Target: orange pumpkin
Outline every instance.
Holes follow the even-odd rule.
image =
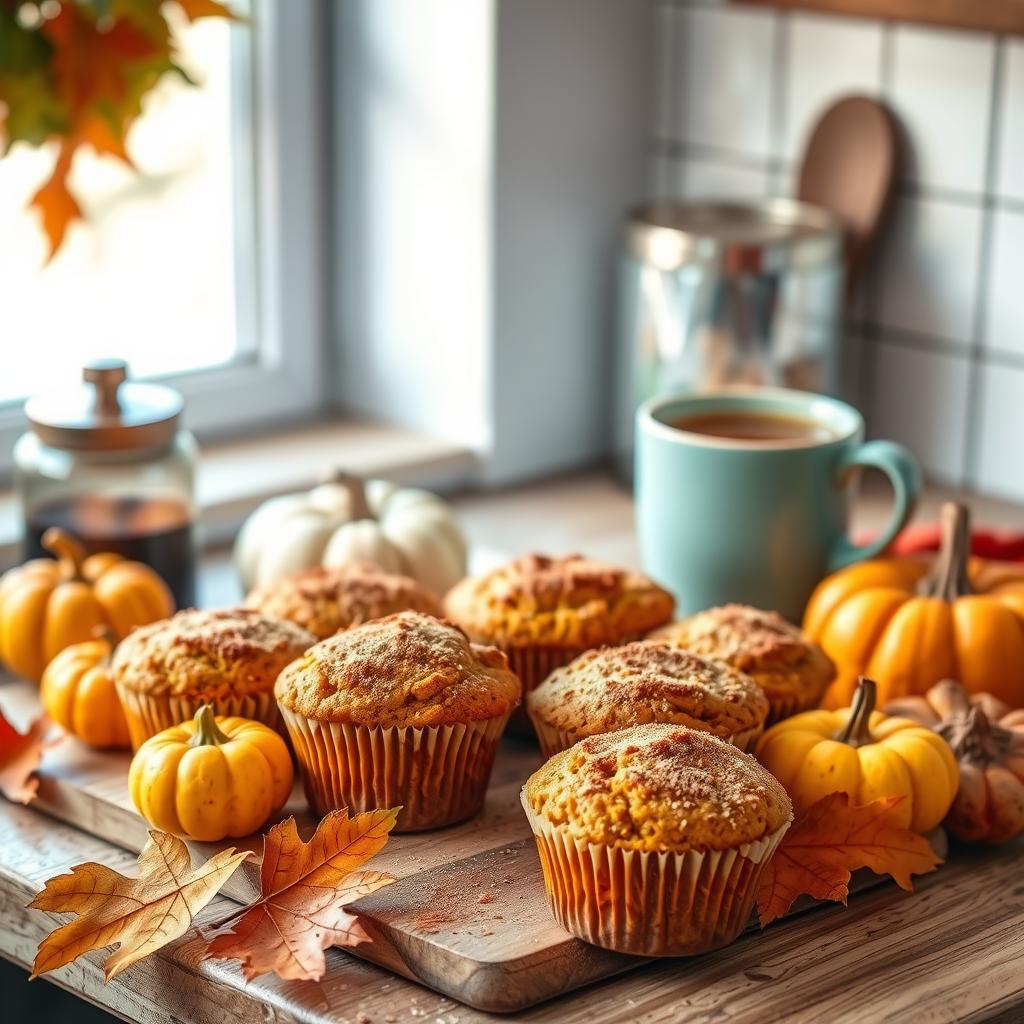
[[[65,647],[92,639],[105,626],[117,640],[123,639],[132,628],[169,616],[174,610],[173,597],[163,580],[149,567],[109,552],[87,556],[81,544],[62,529],[52,528],[45,532],[42,544],[58,557],[34,559],[7,572],[0,580],[0,657],[12,672],[27,679],[39,680],[47,664]]]
[[[46,666],[41,679],[40,698],[47,715],[66,731],[93,748],[131,748],[129,731],[111,674],[110,663],[113,645],[109,635],[65,648]]]
[[[933,564],[918,558],[893,558],[861,562],[827,577],[814,591],[806,609],[803,627],[837,665],[837,677],[823,699],[825,707],[836,708],[849,704],[860,674],[872,677],[878,684],[880,704],[905,695],[922,694],[942,678],[958,678],[969,692],[989,692],[1013,707],[1024,707],[1024,565],[969,559],[969,516],[964,506],[948,503],[941,510],[941,548]]]

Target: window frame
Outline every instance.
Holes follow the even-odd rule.
[[[328,112],[326,105],[324,42],[329,37],[327,5],[276,0],[236,0],[232,5],[249,19],[231,32],[233,102],[232,137],[234,171],[236,323],[242,355],[230,364],[152,378],[176,387],[186,399],[186,426],[205,440],[267,430],[277,424],[304,422],[322,415],[335,394],[329,373],[332,362],[325,316],[329,219],[327,201]],[[0,477],[9,478],[13,468],[12,447],[26,427],[21,400],[0,404]]]

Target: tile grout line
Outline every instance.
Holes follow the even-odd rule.
[[[969,351],[965,435],[962,476],[964,486],[977,486],[981,450],[981,424],[983,396],[983,365],[987,347],[985,343],[989,317],[989,276],[991,272],[995,230],[995,213],[992,198],[995,194],[1003,98],[1002,81],[1006,42],[1004,37],[996,40],[992,71],[986,159],[985,190],[987,201],[983,204],[976,281],[975,307]]]
[[[872,386],[878,363],[878,350],[883,332],[881,327],[882,277],[880,271],[880,250],[875,247],[870,275],[865,283],[866,290],[865,305],[869,316],[875,320],[867,325],[867,330],[862,336],[865,343],[861,345],[859,372],[864,415],[869,428],[877,417],[876,389]],[[892,25],[887,22],[881,25],[880,77],[879,86],[881,97],[884,103],[891,90],[894,61],[894,42]],[[890,205],[890,218],[895,210],[895,200]]]

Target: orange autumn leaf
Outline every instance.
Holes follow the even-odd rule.
[[[227,849],[215,855],[199,868],[193,869],[186,844],[177,837],[154,830],[138,859],[139,876],[131,879],[100,863],[87,863],[73,867],[70,873],[52,877],[28,905],[32,909],[78,915],[76,919],[50,933],[40,943],[32,970],[32,978],[68,964],[85,953],[117,943],[121,947],[105,961],[105,976],[107,981],[132,964],[183,935],[192,924],[196,915],[215,895],[249,853]]]
[[[24,734],[18,732],[0,711],[0,793],[10,801],[28,804],[35,796],[39,781],[32,776],[39,764],[46,744],[46,735],[50,725],[49,720],[42,716],[33,721]]]
[[[288,980],[318,980],[326,969],[324,950],[332,945],[351,946],[369,939],[356,917],[345,909],[346,904],[394,880],[379,872],[362,872],[355,870],[385,846],[399,809],[368,811],[350,819],[346,811],[333,811],[324,817],[308,843],[301,840],[293,817],[274,826],[265,836],[260,897],[248,907],[240,910],[230,929],[212,939],[205,954],[211,958],[240,960],[247,980],[271,971]]]
[[[912,890],[911,875],[929,872],[942,862],[924,837],[894,824],[891,810],[903,797],[884,798],[862,806],[850,804],[847,793],[833,793],[817,801],[794,823],[764,870],[757,896],[757,910],[762,927],[786,913],[798,897],[805,894],[817,899],[846,903],[851,872],[861,868],[868,868],[878,874],[889,874],[902,889]]]
[[[222,17],[234,20],[238,20],[236,15],[226,5],[218,0],[176,0],[179,7],[190,21],[205,17]]]

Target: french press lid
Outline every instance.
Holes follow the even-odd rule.
[[[86,364],[82,371],[83,383],[74,387],[33,396],[26,402],[25,413],[32,430],[44,444],[63,449],[108,451],[164,447],[171,443],[177,432],[183,405],[182,395],[168,386],[128,381],[127,362],[117,359],[99,359]]]

